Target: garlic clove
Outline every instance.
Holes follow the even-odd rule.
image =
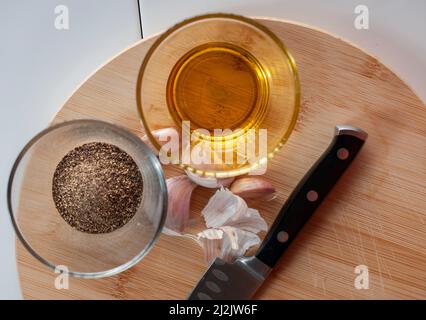
[[[220,179],[212,177],[207,177],[201,176],[188,170],[184,171],[192,181],[198,185],[208,188],[214,188],[227,187],[234,181],[234,177]]]
[[[230,191],[239,196],[245,199],[264,198],[262,199],[272,200],[275,196],[276,189],[273,186],[271,182],[262,177],[256,176],[246,176],[240,178],[236,180],[231,184]]]
[[[204,258],[207,264],[210,264],[217,256],[227,262],[232,262],[236,259],[244,255],[249,248],[260,243],[260,239],[256,234],[236,228],[228,226],[224,226],[219,229],[208,229],[198,234],[199,243],[202,247],[204,251]]]
[[[190,180],[186,175],[179,176],[170,178],[166,180],[167,185],[168,195],[168,208],[166,220],[165,227],[173,231],[181,232],[184,230],[188,223],[190,212],[190,201],[193,190],[198,186]]]

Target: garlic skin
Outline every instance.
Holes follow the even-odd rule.
[[[230,191],[239,196],[245,199],[250,199],[261,198],[271,200],[275,197],[276,190],[273,186],[271,182],[259,176],[246,176],[240,178],[236,180],[231,184]]]
[[[165,232],[169,229],[178,233],[183,232],[188,223],[190,212],[190,201],[193,190],[198,186],[190,180],[186,175],[179,176],[170,178],[166,180],[167,185],[168,195],[168,207],[166,220],[165,225]]]
[[[202,212],[208,229],[198,234],[198,242],[202,247],[204,251],[204,258],[207,263],[211,263],[218,256],[227,262],[232,262],[236,259],[244,255],[249,248],[260,243],[260,238],[255,234],[261,231],[266,231],[268,227],[265,221],[260,215],[258,210],[250,208],[243,199],[225,188],[221,188],[212,196]]]
[[[268,227],[264,219],[260,215],[259,211],[252,208],[248,208],[246,212],[241,213],[239,216],[235,216],[226,222],[225,225],[237,228],[254,233],[257,233],[261,231],[267,231]]]
[[[247,250],[253,246],[260,244],[260,238],[256,234],[236,228],[227,226],[223,226],[222,229],[225,235],[221,250],[221,257],[224,261],[228,262],[232,262],[236,259],[244,255]]]
[[[207,228],[217,228],[223,226],[230,219],[235,216],[239,217],[245,212],[247,211],[248,207],[245,201],[241,198],[235,195],[227,189],[221,188],[210,198],[207,204],[201,213],[204,217],[206,224]]]
[[[201,211],[206,223],[207,228],[219,228],[223,226],[228,226],[237,228],[254,233],[267,230],[267,225],[264,219],[260,215],[258,210],[249,208],[244,200],[227,189],[222,188],[215,193],[209,201],[205,208]]]
[[[199,244],[201,247],[201,243],[196,235],[191,234],[187,233],[183,233],[175,231],[164,226],[162,230],[162,233],[168,235],[168,236],[181,237],[185,237],[193,240]]]
[[[207,229],[197,235],[199,240],[198,242],[204,250],[204,259],[207,264],[212,263],[215,258],[219,257],[226,262],[230,263],[234,261],[239,257],[243,256],[248,249],[260,243],[260,239],[256,234],[233,227],[228,226],[224,226],[218,229]]]
[[[207,263],[211,263],[217,256],[227,262],[232,262],[236,259],[244,255],[248,249],[260,243],[260,239],[256,234],[261,231],[266,231],[268,227],[265,221],[260,215],[258,210],[249,207],[243,198],[236,195],[226,188],[220,188],[209,200],[207,204],[201,212],[208,228],[196,235],[182,233],[188,222],[190,212],[189,208],[192,191],[196,188],[197,184],[192,181],[187,175],[177,176],[166,180],[169,194],[169,204],[165,227],[163,229],[163,233],[171,236],[186,237],[198,243],[203,249],[204,255],[204,259]]]
[[[190,179],[195,183],[200,186],[208,188],[213,188],[228,187],[234,181],[234,177],[218,179],[213,177],[204,177],[192,172],[188,170],[184,171]]]
[[[203,250],[204,260],[208,265],[211,264],[216,257],[221,257],[222,246],[223,238],[223,231],[219,229],[207,229],[197,235],[197,241]]]

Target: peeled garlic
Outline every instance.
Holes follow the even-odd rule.
[[[168,207],[167,216],[165,224],[165,227],[173,231],[182,232],[187,225],[189,219],[190,211],[190,202],[192,191],[198,186],[190,180],[186,175],[181,175],[183,176],[179,176],[167,179],[168,201]]]
[[[267,180],[261,177],[257,176],[245,176],[247,177],[242,177],[234,181],[231,186],[230,189],[233,193],[243,198],[247,199],[258,198],[262,198],[270,200],[274,198],[276,190],[271,183]]]

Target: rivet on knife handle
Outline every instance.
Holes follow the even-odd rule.
[[[255,256],[266,265],[272,268],[277,262],[294,239],[297,234],[308,220],[356,156],[363,145],[367,137],[367,133],[360,129],[350,126],[342,125],[336,127],[336,132],[333,140],[328,148],[317,162],[311,168],[299,183],[285,203],[262,244]]]

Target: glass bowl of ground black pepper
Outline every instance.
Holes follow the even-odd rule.
[[[24,148],[19,155],[11,171],[8,187],[8,206],[14,227],[19,239],[30,253],[47,266],[74,276],[88,278],[98,278],[112,275],[127,269],[141,260],[154,244],[161,231],[167,211],[167,190],[160,163],[154,154],[137,136],[118,126],[101,121],[88,119],[70,121],[49,127],[34,137]]]

